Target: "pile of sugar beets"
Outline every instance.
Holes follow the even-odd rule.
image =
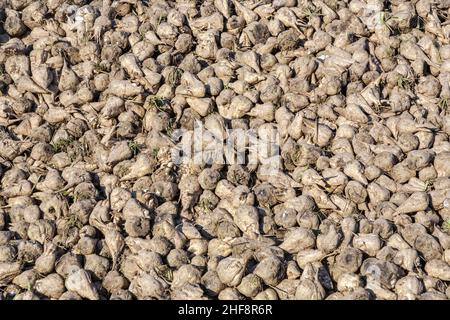
[[[118,300],[139,299],[398,299],[441,300],[450,298],[450,1],[414,0],[208,0],[204,1],[120,0],[0,0],[0,299]],[[186,142],[199,122],[207,129],[203,140],[228,138],[229,129],[251,130],[264,137],[275,131],[279,136],[280,168],[267,174],[267,162],[224,163],[189,159],[176,163],[171,154],[177,143],[173,133],[184,128]]]

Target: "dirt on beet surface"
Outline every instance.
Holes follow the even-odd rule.
[[[315,0],[208,0],[204,1],[120,0],[0,0],[0,300],[48,300],[213,299],[228,300],[355,299],[444,300],[450,298],[450,1]]]

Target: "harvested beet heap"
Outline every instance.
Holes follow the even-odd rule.
[[[0,0],[0,8],[0,299],[355,299],[450,299],[450,42],[450,1],[312,0],[211,0],[207,1],[71,0]],[[264,143],[278,147],[279,163],[256,161],[250,156],[251,148],[223,147],[223,153],[228,160],[240,150],[246,150],[240,162],[195,158],[196,151],[221,151],[211,141],[247,142],[249,132],[257,133]],[[186,161],[176,161],[174,151],[181,140],[189,145],[201,142]],[[204,130],[199,137],[195,132],[200,124]]]

